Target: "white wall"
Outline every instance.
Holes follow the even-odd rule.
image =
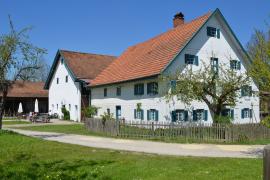
[[[63,116],[62,115],[61,109],[62,105],[65,105],[66,109],[70,111],[70,116],[71,120],[78,121],[82,120],[81,119],[81,93],[80,86],[79,82],[74,82],[70,73],[67,68],[65,64],[65,62],[61,63],[61,61],[58,61],[58,63],[50,84],[49,89],[49,112],[53,114],[53,113],[57,113],[59,116]],[[68,82],[65,81],[66,76],[68,76]],[[57,78],[59,78],[59,84],[57,84]],[[57,109],[57,105],[58,103],[58,107]]]
[[[189,109],[191,113],[193,109],[204,109],[209,110],[205,103],[199,102],[192,102],[191,106],[187,107],[182,103],[178,101],[174,101],[166,102],[161,93],[156,96],[151,96],[147,95],[146,83],[154,80],[145,80],[140,82],[144,82],[145,85],[144,96],[134,96],[134,84],[139,83],[137,82],[132,82],[115,85],[92,88],[92,105],[99,107],[98,116],[104,113],[108,107],[115,116],[115,112],[116,106],[120,105],[122,110],[122,117],[128,120],[134,120],[134,111],[137,103],[142,103],[142,109],[144,109],[144,119],[147,119],[146,111],[149,109],[157,109],[159,112],[159,121],[171,121],[171,111],[175,109]],[[231,59],[236,59],[241,61],[241,68],[240,73],[244,73],[246,71],[244,66],[246,66],[241,53],[229,34],[228,29],[221,25],[220,21],[216,17],[212,17],[208,22],[192,40],[186,48],[179,55],[167,69],[166,73],[175,72],[178,68],[183,67],[184,61],[184,54],[193,54],[199,56],[199,66],[193,65],[194,70],[201,68],[202,62],[209,63],[213,53],[219,59],[219,63],[226,63],[230,68],[229,61]],[[244,123],[257,120],[259,121],[259,97],[243,97],[238,100],[238,102],[234,108],[234,122],[240,123]],[[220,39],[213,37],[208,37],[206,33],[206,29],[207,25],[221,29],[221,34]],[[254,117],[252,121],[250,118],[241,119],[241,108],[249,108],[254,110]],[[121,85],[122,91],[122,96],[116,96],[116,87]],[[108,89],[108,96],[104,98],[103,91],[104,87]],[[258,91],[258,89],[254,83],[251,83],[253,91]],[[212,122],[212,118],[208,112],[208,122]],[[162,89],[162,85],[160,83],[158,88]]]

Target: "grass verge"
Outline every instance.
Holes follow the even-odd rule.
[[[207,179],[262,179],[262,159],[245,159],[221,158],[178,157],[172,156],[162,156],[137,153],[124,152],[120,151],[99,149],[42,140],[28,137],[5,131],[0,131],[0,179],[121,179],[196,179],[200,180]]]
[[[22,124],[31,124],[31,122],[25,121],[17,121],[19,120],[15,121],[16,120],[12,121],[14,120],[10,121],[3,121],[3,125],[9,125]]]

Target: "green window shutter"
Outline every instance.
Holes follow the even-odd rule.
[[[150,120],[150,110],[147,110],[147,120]]]
[[[244,86],[242,86],[241,89],[241,97],[245,96],[244,95]]]
[[[135,85],[134,86],[134,95],[137,95],[138,93],[138,88],[137,87],[139,86]]]
[[[188,121],[188,111],[184,111],[184,118],[185,116],[184,121]]]
[[[249,96],[252,96],[252,86],[249,86]]]
[[[233,61],[231,59],[230,64],[230,68],[233,69]]]
[[[207,121],[208,119],[208,111],[206,110],[204,110],[204,120]]]
[[[144,110],[141,110],[141,120],[144,120]]]
[[[220,29],[217,29],[217,38],[220,39]]]
[[[144,93],[144,84],[141,85],[141,90],[140,94],[143,95]]]
[[[147,86],[147,94],[150,94],[151,92],[152,83],[148,83]]]
[[[188,63],[189,54],[185,54],[185,64],[189,64]]]
[[[246,109],[242,109],[241,112],[241,118],[244,119],[244,110]]]
[[[134,110],[134,119],[138,118],[137,117],[137,112],[136,114],[137,110],[135,108]]]
[[[207,36],[211,36],[211,27],[207,27]]]
[[[159,119],[158,114],[159,116],[158,110],[156,110],[155,113],[155,121],[158,121]]]
[[[195,110],[193,110],[193,121],[197,121],[197,111]]]
[[[171,87],[172,91],[175,91],[176,87],[176,80],[171,80]]]
[[[172,122],[176,122],[176,111],[173,111],[172,110],[171,115]]]
[[[230,116],[233,120],[234,118],[234,109],[231,109],[230,114]]]
[[[194,56],[195,65],[199,66],[197,65],[199,65],[199,61],[198,56]]]
[[[238,60],[237,65],[238,70],[241,70],[241,62],[239,61]]]

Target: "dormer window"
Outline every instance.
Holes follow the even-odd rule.
[[[207,36],[212,37],[217,37],[219,40],[220,36],[220,29],[218,29],[214,27],[209,27],[208,25],[207,30]]]

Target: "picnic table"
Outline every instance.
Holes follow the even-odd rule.
[[[45,123],[49,123],[50,121],[49,115],[46,113],[38,113],[40,114],[36,114],[30,117],[30,121],[35,123],[40,122]]]

